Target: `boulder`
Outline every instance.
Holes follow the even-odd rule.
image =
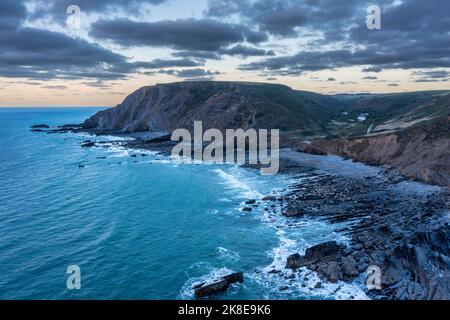
[[[239,283],[243,283],[244,279],[242,271],[234,274],[227,275],[216,281],[210,284],[201,284],[194,287],[194,292],[197,299],[206,297],[214,295],[219,293],[224,292],[228,289],[231,284],[239,282]]]
[[[83,143],[81,146],[85,148],[90,148],[95,146],[95,143],[93,142],[86,142],[88,143]]]
[[[344,274],[348,277],[355,277],[359,275],[359,271],[358,266],[355,259],[354,259],[353,255],[349,255],[344,257],[343,257],[341,261],[341,267]]]
[[[306,213],[305,212],[302,208],[295,207],[291,207],[281,213],[286,217],[297,217],[302,216]]]
[[[329,260],[336,259],[339,255],[341,248],[335,241],[330,241],[308,248],[306,251],[304,256],[297,254],[292,255],[287,258],[286,268],[292,269],[296,269],[305,266],[307,266],[320,260]]]
[[[253,200],[249,200],[245,202],[245,204],[250,205],[257,203],[256,202],[256,200],[252,199]]]

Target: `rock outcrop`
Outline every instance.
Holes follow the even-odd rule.
[[[243,283],[244,279],[242,271],[234,274],[227,275],[216,281],[210,284],[203,283],[193,287],[196,299],[212,296],[224,292],[228,289],[231,284],[238,283]]]

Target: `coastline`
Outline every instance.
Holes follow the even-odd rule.
[[[450,294],[447,289],[449,284],[449,267],[445,257],[449,256],[450,230],[449,226],[450,196],[446,189],[411,181],[392,170],[385,167],[373,167],[332,156],[320,156],[303,154],[290,150],[282,150],[280,174],[296,175],[310,167],[307,182],[303,184],[300,179],[297,183],[287,186],[288,192],[283,195],[269,195],[261,199],[254,199],[257,206],[264,206],[266,211],[273,211],[273,202],[280,203],[281,213],[293,222],[300,218],[315,219],[340,227],[339,232],[350,239],[349,245],[345,246],[338,243],[327,243],[333,249],[331,253],[318,250],[315,245],[310,249],[315,253],[311,256],[303,256],[296,252],[290,252],[283,271],[279,266],[268,271],[268,274],[286,276],[287,271],[292,270],[289,276],[296,281],[305,281],[295,274],[303,272],[305,268],[315,273],[321,279],[314,285],[318,289],[325,284],[361,282],[370,266],[379,266],[382,271],[381,281],[383,285],[381,290],[365,291],[369,298],[378,299],[450,299]],[[141,140],[131,140],[116,142],[123,147],[135,150],[146,150],[168,155],[173,145],[170,141],[145,142]],[[345,165],[349,172],[337,174],[333,174],[337,161],[340,166]],[[288,285],[279,289],[287,290]]]

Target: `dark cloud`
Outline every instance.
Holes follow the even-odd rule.
[[[366,67],[368,68],[363,68],[363,70],[361,71],[366,72],[371,72],[378,73],[382,71],[382,68],[378,67]]]
[[[272,11],[268,14],[262,15],[256,18],[256,20],[262,30],[266,30],[271,33],[276,35],[289,36],[296,36],[298,33],[294,29],[299,26],[304,25],[306,21],[305,11],[301,8],[292,8],[277,9]]]
[[[171,56],[177,57],[190,58],[205,59],[214,60],[218,60],[220,59],[220,55],[214,52],[204,51],[179,51],[171,54],[173,55]]]
[[[263,57],[258,61],[241,65],[240,70],[258,72],[262,77],[297,76],[305,72],[359,66],[363,72],[378,72],[389,69],[423,70],[412,74],[412,81],[424,82],[447,81],[450,72],[438,69],[450,68],[450,0],[405,0],[397,2],[390,0],[376,0],[382,9],[382,30],[369,30],[366,26],[366,9],[373,0],[209,0],[204,19],[185,19],[150,22],[139,22],[126,19],[104,20],[112,11],[119,11],[125,14],[138,13],[140,8],[149,5],[157,5],[170,0],[119,0],[103,1],[81,0],[73,2],[68,0],[51,1],[35,0],[37,10],[28,18],[24,0],[1,0],[0,5],[0,76],[30,78],[39,80],[58,79],[92,79],[92,83],[125,78],[131,73],[170,68],[194,68],[204,66],[207,60],[219,60],[225,55],[244,57]],[[83,39],[52,31],[22,26],[26,19],[47,15],[56,19],[67,19],[66,6],[77,3],[84,12],[99,14],[92,16],[101,18],[92,24],[88,34],[97,40],[104,40],[127,47],[162,47],[177,50],[172,55],[173,59],[158,59],[147,62],[131,62],[125,56]],[[284,56],[278,56],[265,45],[270,35],[272,40],[303,36],[299,50]],[[369,74],[364,80],[373,80],[377,78]],[[212,76],[208,74],[198,74],[198,78]]]
[[[120,20],[101,20],[92,24],[90,34],[93,38],[109,40],[119,45],[140,47],[144,46],[159,47],[166,47],[179,50],[200,51],[216,51],[233,44],[241,42],[249,38],[254,41],[255,33],[247,28],[240,25],[220,22],[207,19],[200,20],[192,19],[169,20],[154,22],[137,22],[126,19]]]
[[[436,79],[416,79],[415,82],[420,83],[427,83],[440,82],[440,80]]]
[[[413,72],[413,76],[414,75],[427,78],[439,79],[446,78],[450,77],[450,72],[445,70],[434,70],[432,71],[419,71]]]
[[[234,46],[230,48],[220,50],[221,55],[222,54],[234,56],[248,57],[251,56],[273,56],[275,55],[273,51],[272,50],[268,50],[257,48],[247,46],[239,44]]]
[[[82,82],[81,84],[91,87],[103,89],[110,89],[113,85],[113,84],[109,82],[107,83],[101,80],[96,80],[98,81],[92,81]]]
[[[127,78],[128,74],[134,73],[139,69],[154,69],[168,67],[193,67],[202,65],[202,63],[187,58],[170,60],[156,60],[149,62],[129,62],[127,57],[80,38],[73,37],[65,34],[37,28],[21,27],[26,15],[26,9],[20,1],[3,0],[0,4],[0,25],[10,29],[0,29],[0,76],[16,78],[29,78],[37,80],[64,79],[81,79],[110,80]]]
[[[334,37],[341,36],[341,32],[335,32],[343,27],[348,26],[349,20],[357,9],[361,7],[361,1],[353,0],[277,0],[273,1],[261,0],[210,0],[205,15],[211,17],[222,18],[237,15],[249,24],[258,26],[261,31],[265,31],[277,36],[290,37],[297,35],[296,27],[314,28],[334,35]]]
[[[13,77],[25,77],[39,79],[47,79],[60,78],[73,79],[86,77],[108,79],[125,78],[127,73],[134,69],[134,65],[127,62],[127,58],[79,38],[73,38],[64,34],[41,29],[20,28],[6,32],[0,32],[0,76]]]
[[[53,20],[61,23],[67,19],[66,9],[71,5],[75,5],[79,6],[82,12],[91,13],[109,13],[112,11],[116,11],[120,10],[124,12],[133,14],[138,13],[141,8],[145,5],[158,5],[168,1],[169,0],[75,0],[77,1],[69,0],[56,0],[52,1],[44,0],[36,0],[36,9],[30,18],[36,18],[49,17]]]
[[[0,3],[0,33],[6,32],[16,29],[19,24],[26,18],[27,13],[26,9],[24,5],[21,1],[15,0],[2,0]]]
[[[201,62],[186,58],[182,58],[184,59],[156,59],[152,61],[148,62],[137,62],[132,65],[137,68],[150,69],[168,68],[175,67],[192,67],[201,66],[204,64]]]
[[[432,70],[428,71],[416,71],[412,73],[413,77],[415,77],[414,82],[422,83],[445,82],[449,80],[450,76],[450,72],[446,70]]]
[[[217,71],[212,71],[199,68],[194,68],[196,69],[173,70],[162,70],[158,71],[158,73],[171,75],[182,78],[196,78],[200,79],[201,78],[203,79],[208,78],[210,79],[219,74],[221,73]]]
[[[394,5],[392,0],[380,0],[376,3],[382,7],[382,30],[369,30],[366,25],[366,9],[373,1],[339,0],[315,0],[295,1],[291,0],[267,1],[259,0],[251,1],[215,0],[210,2],[207,14],[211,16],[222,17],[236,14],[249,24],[259,26],[260,30],[279,36],[291,36],[295,34],[307,34],[311,31],[316,31],[319,35],[310,39],[300,53],[289,56],[269,58],[262,61],[241,66],[241,70],[269,71],[273,74],[299,74],[304,71],[334,69],[342,67],[361,66],[364,72],[379,72],[385,69],[450,68],[450,35],[443,30],[450,30],[450,1],[438,0],[431,2],[419,0],[405,0]],[[321,50],[315,49],[324,44],[336,44],[332,50]],[[282,19],[284,13],[294,16],[297,12],[299,17],[292,19]]]

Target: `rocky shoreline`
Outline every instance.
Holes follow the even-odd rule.
[[[259,200],[251,200],[268,211],[275,211],[273,202],[282,203],[283,213],[287,220],[302,217],[324,220],[339,227],[338,231],[351,239],[347,246],[333,242],[324,243],[307,249],[303,255],[295,251],[287,258],[286,268],[296,271],[300,268],[305,267],[315,272],[325,282],[335,283],[339,281],[350,282],[366,272],[370,266],[377,266],[381,271],[381,290],[365,290],[369,297],[376,299],[450,299],[450,191],[445,188],[430,192],[403,190],[402,185],[408,186],[411,182],[392,170],[380,167],[380,174],[375,176],[346,177],[311,168],[305,171],[305,166],[288,157],[283,157],[280,164],[281,172],[308,178],[306,182],[294,183],[283,196],[269,195]],[[138,140],[114,143],[132,149],[157,151],[163,154],[169,154],[174,144],[166,139],[157,139],[150,141]],[[47,131],[50,133],[87,131],[72,126]],[[102,142],[84,141],[83,147],[102,146]],[[281,274],[283,270],[272,270]],[[94,134],[98,132],[86,132]]]
[[[447,189],[429,193],[406,193],[396,188],[402,178],[389,172],[383,172],[387,178],[369,177],[361,179],[351,179],[324,174],[318,174],[313,183],[306,187],[301,184],[291,186],[291,190],[284,200],[289,208],[312,218],[324,219],[330,223],[344,225],[339,231],[351,238],[350,246],[345,247],[335,243],[326,243],[308,249],[304,255],[294,254],[287,259],[286,267],[292,269],[306,267],[316,272],[323,281],[336,282],[340,280],[348,282],[366,272],[370,266],[378,266],[381,271],[381,290],[372,290],[368,292],[369,296],[376,299],[406,299],[410,300],[435,299],[450,299],[450,275],[450,195]]]

